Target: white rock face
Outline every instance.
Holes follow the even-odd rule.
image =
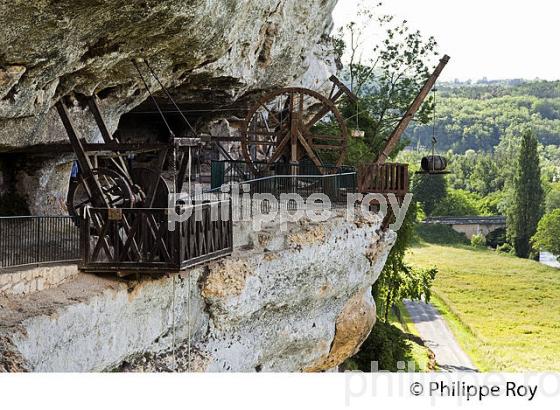
[[[23,297],[0,298],[0,369],[42,371],[98,371],[116,369],[126,371],[165,371],[173,369],[181,371],[323,371],[335,367],[355,352],[369,333],[375,321],[375,307],[370,291],[384,264],[395,237],[392,231],[380,231],[380,223],[355,224],[338,217],[319,225],[304,223],[291,226],[289,231],[282,234],[273,225],[251,237],[254,243],[251,249],[237,249],[233,256],[187,272],[173,278],[126,283],[84,275],[59,287]],[[187,360],[190,333],[191,361]],[[175,338],[175,360],[172,353]]]
[[[0,1],[0,146],[22,146],[66,139],[57,115],[52,108],[54,102],[63,96],[100,94],[102,109],[111,128],[115,128],[121,115],[149,97],[131,61],[138,57],[146,58],[167,87],[171,88],[180,102],[227,103],[252,90],[269,89],[294,83],[316,88],[322,84],[334,70],[334,63],[329,46],[324,37],[331,29],[331,13],[337,0],[312,0],[303,2],[296,0],[167,0],[78,2],[71,0],[48,2],[37,0]],[[84,116],[78,98],[74,115],[85,138],[94,139],[97,135],[91,121]],[[150,88],[157,92],[160,88],[153,78],[148,78]]]

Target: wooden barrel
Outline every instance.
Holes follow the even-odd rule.
[[[422,158],[421,163],[421,167],[423,171],[428,172],[440,172],[444,171],[447,167],[447,161],[444,157],[436,155],[431,155]]]

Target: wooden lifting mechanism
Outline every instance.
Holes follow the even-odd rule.
[[[386,141],[385,145],[374,162],[370,164],[360,167],[358,171],[358,189],[362,192],[368,192],[368,187],[375,185],[373,182],[378,176],[378,172],[384,172],[383,166],[398,144],[403,134],[433,87],[450,59],[449,55],[444,55],[436,68],[423,86],[418,94]],[[432,155],[424,157],[421,164],[422,168],[426,174],[439,174],[446,173],[445,169],[447,165],[445,158],[435,155],[435,145],[433,148]]]
[[[345,120],[335,104],[345,94],[352,102],[357,103],[357,98],[340,80],[331,75],[332,87],[330,94],[326,97],[315,91],[303,88],[282,88],[264,95],[249,111],[242,130],[241,145],[243,157],[256,175],[266,174],[277,163],[287,163],[295,166],[305,159],[310,160],[323,175],[326,171],[323,167],[327,161],[337,167],[342,165],[347,153],[348,131]]]
[[[169,144],[122,143],[111,134],[101,114],[95,94],[88,98],[88,105],[102,136],[103,143],[86,143],[78,135],[64,103],[61,99],[56,103],[56,107],[79,165],[79,173],[76,181],[70,186],[67,203],[68,213],[73,216],[80,215],[85,207],[90,206],[101,208],[138,208],[167,207],[168,195],[172,192],[179,192],[182,188],[190,158],[190,147],[198,145],[199,138],[175,138],[171,130],[140,71],[136,61],[132,61],[163,119],[170,133]],[[157,162],[150,167],[139,166],[126,158],[131,155],[150,151],[157,153]],[[180,150],[181,157],[179,171],[174,185],[163,177],[164,167],[167,161],[175,168],[175,150]],[[159,82],[148,62],[144,61],[146,66]],[[166,89],[162,86],[170,99]]]

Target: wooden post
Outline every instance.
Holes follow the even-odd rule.
[[[86,154],[82,143],[78,137],[67,110],[63,103],[60,100],[55,104],[60,117],[68,135],[69,139],[80,165],[80,168],[84,176],[84,187],[89,190],[88,195],[91,193],[92,203],[97,207],[109,207],[100,185],[93,172],[93,167],[88,156]]]

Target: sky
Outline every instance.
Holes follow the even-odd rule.
[[[451,55],[451,60],[441,76],[442,80],[476,80],[484,78],[491,79],[512,79],[516,78],[560,80],[560,1],[555,0],[384,0],[383,10],[399,18],[407,20],[411,28],[420,30],[425,36],[433,35],[439,43],[439,53]],[[333,14],[335,28],[355,19],[358,0],[340,0]],[[372,30],[371,36],[379,42],[380,34]],[[379,0],[363,0],[375,5]]]

